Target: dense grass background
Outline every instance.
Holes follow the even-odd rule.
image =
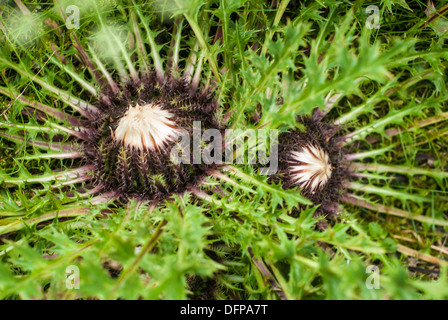
[[[448,179],[447,37],[446,2],[430,3],[415,1],[199,1],[157,1],[144,4],[132,1],[79,1],[81,28],[67,30],[62,13],[71,1],[3,1],[0,7],[0,115],[0,296],[4,299],[138,299],[448,299],[447,267]],[[287,130],[297,126],[296,116],[309,114],[317,107],[326,113],[324,121],[336,121],[342,127],[339,135],[349,138],[345,150],[350,154],[357,173],[347,181],[346,197],[340,204],[339,221],[329,221],[325,231],[316,227],[315,206],[292,215],[293,208],[306,201],[297,189],[285,190],[248,165],[232,165],[215,172],[200,185],[161,203],[117,202],[79,189],[89,185],[70,183],[70,170],[81,165],[77,159],[57,159],[58,149],[77,142],[67,131],[69,123],[50,117],[48,121],[38,120],[26,103],[33,100],[79,118],[80,112],[68,104],[74,96],[94,105],[101,88],[75,45],[81,45],[102,75],[101,65],[118,83],[147,69],[167,72],[173,48],[178,48],[178,73],[185,75],[192,67],[191,79],[202,87],[211,86],[222,111],[218,117],[226,127],[244,130],[260,128]],[[376,5],[380,13],[380,29],[367,29],[367,6]],[[66,288],[73,265],[80,269],[79,289]],[[378,266],[380,289],[371,288],[371,265]]]

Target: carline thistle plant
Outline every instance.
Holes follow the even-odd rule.
[[[223,224],[210,222],[210,234],[200,234],[205,238],[243,250],[263,276],[273,277],[255,256],[251,247],[240,249],[240,243],[222,239],[223,230],[242,230],[246,220],[265,229],[281,228],[290,216],[297,218],[314,210],[316,214],[338,224],[341,212],[345,218],[350,207],[410,219],[407,197],[418,214],[411,216],[416,222],[447,226],[443,216],[445,196],[433,193],[431,197],[414,192],[411,182],[416,174],[434,179],[441,194],[446,186],[447,170],[389,163],[391,152],[406,153],[406,144],[396,140],[414,129],[417,136],[413,147],[427,143],[419,128],[435,126],[443,131],[448,114],[442,111],[443,101],[437,94],[422,102],[417,98],[406,102],[407,106],[387,105],[388,99],[396,99],[397,86],[407,89],[416,83],[412,81],[403,84],[384,66],[414,45],[398,41],[384,54],[376,44],[371,47],[364,32],[356,42],[356,54],[344,46],[341,50],[330,42],[350,43],[358,38],[348,16],[330,38],[312,32],[309,26],[296,19],[280,29],[280,16],[273,19],[282,32],[266,32],[264,42],[253,36],[260,30],[248,30],[237,34],[246,42],[238,48],[246,52],[228,56],[219,46],[229,42],[226,10],[216,12],[217,21],[206,22],[203,33],[197,21],[200,6],[191,6],[198,11],[177,5],[182,14],[175,14],[168,27],[157,28],[143,8],[133,2],[107,8],[119,12],[122,24],[107,21],[107,11],[93,3],[90,19],[95,22],[76,30],[63,28],[68,15],[59,3],[42,15],[36,15],[18,0],[15,6],[2,9],[9,15],[25,17],[45,32],[34,39],[15,37],[11,25],[1,19],[2,41],[0,65],[3,69],[0,90],[7,104],[3,111],[0,136],[5,147],[1,155],[8,167],[2,169],[0,179],[4,201],[0,200],[5,212],[15,205],[23,216],[11,223],[6,218],[0,228],[0,233],[7,235],[29,227],[42,227],[51,220],[78,217],[111,200],[128,208],[129,200],[150,201],[164,206],[162,200],[189,192],[196,197],[197,205],[208,210],[200,221],[228,212],[236,224],[226,229]],[[212,128],[224,136],[226,128],[242,127],[280,129],[278,140],[278,170],[264,178],[243,166],[193,161],[194,152],[189,152],[190,161],[174,162],[170,153],[183,135],[194,136],[195,122],[201,122],[200,136]],[[29,219],[19,200],[20,192],[31,198],[54,194],[63,207]],[[370,81],[381,84],[380,89],[358,106],[351,106],[349,98]],[[164,219],[139,258],[150,251],[166,223]],[[188,219],[178,201],[164,204],[183,219]],[[35,45],[48,47],[47,56],[38,60],[31,48]],[[330,236],[313,234],[314,240],[334,244]],[[247,209],[242,201],[256,201],[258,210]],[[201,140],[200,145],[220,148],[220,143]],[[429,66],[427,77],[433,80],[438,77]],[[248,232],[242,242],[255,246],[250,237]],[[219,262],[226,253],[219,252],[212,257]],[[433,215],[430,219],[425,210],[430,202]],[[273,222],[266,218],[277,214],[282,217]],[[257,115],[255,123],[251,122],[251,111]],[[428,141],[438,141],[439,136],[434,135]],[[275,277],[281,276],[271,264]],[[232,65],[242,73],[232,73]],[[324,224],[322,230],[331,228],[331,224]],[[363,250],[362,246],[350,246],[356,250]],[[384,254],[379,248],[370,252]],[[40,210],[37,204],[30,214]],[[381,105],[382,111],[375,110],[375,105]],[[236,18],[234,28],[241,28]],[[344,71],[334,71],[335,64]],[[384,147],[378,142],[388,139]],[[127,270],[120,277],[133,273]]]
[[[156,75],[144,75],[145,79],[137,83],[133,80],[114,96],[104,95],[98,107],[99,113],[95,122],[88,127],[87,141],[81,144],[86,165],[93,165],[95,183],[107,192],[113,192],[128,199],[134,197],[151,200],[162,199],[171,194],[184,191],[188,184],[194,184],[204,176],[209,166],[202,163],[193,164],[173,163],[170,153],[180,134],[193,134],[193,121],[201,121],[202,130],[219,127],[215,118],[216,104],[208,92],[196,92],[191,90],[191,86],[183,79],[178,80],[169,75],[164,76],[162,82],[158,82]]]
[[[87,102],[61,90],[37,76],[30,79],[56,95],[61,101],[71,106],[77,114],[71,114],[31,100],[22,94],[14,94],[12,103],[19,101],[29,105],[22,111],[39,122],[68,121],[72,127],[64,130],[78,141],[61,145],[58,152],[49,157],[60,159],[79,159],[79,166],[53,177],[65,176],[69,180],[62,183],[73,185],[90,181],[94,187],[89,193],[106,195],[106,198],[160,200],[174,193],[185,191],[187,186],[201,180],[209,166],[191,160],[189,165],[172,162],[170,152],[181,133],[193,135],[193,121],[200,121],[203,131],[208,128],[219,129],[216,111],[217,107],[209,88],[199,89],[199,76],[202,69],[197,65],[196,73],[192,79],[194,51],[191,53],[190,62],[182,74],[176,64],[179,59],[181,29],[177,30],[173,42],[177,43],[172,49],[168,70],[164,70],[160,64],[161,59],[158,52],[152,46],[152,55],[155,62],[155,71],[150,71],[142,38],[145,33],[140,27],[137,16],[141,17],[141,13],[131,12],[131,19],[143,64],[140,71],[132,64],[128,66],[131,74],[122,74],[118,81],[107,71],[97,53],[88,54],[78,41],[74,44],[97,84],[90,84],[68,71],[75,67],[64,64],[65,59],[51,57],[50,62],[55,64],[79,81],[89,95],[96,99],[94,103]],[[112,29],[105,29],[101,36],[113,38],[111,46],[117,46],[123,50],[126,61],[130,63],[130,57]],[[1,132],[2,137],[14,141],[26,141],[23,136]],[[23,75],[21,67],[4,60],[5,66],[10,68]],[[56,150],[52,145],[57,142],[49,140],[40,143],[41,147]],[[124,72],[122,62],[116,62],[120,72]],[[151,32],[146,26],[146,35],[153,41]],[[8,94],[12,93],[6,89],[1,93]],[[73,39],[77,39],[76,34],[72,32]],[[33,145],[40,144],[35,141],[31,141]],[[76,179],[70,179],[76,173]]]
[[[283,188],[292,188],[299,187],[304,195],[315,204],[320,206],[316,213],[323,215],[330,219],[341,210],[338,206],[341,196],[344,192],[348,173],[348,163],[343,159],[346,152],[336,135],[340,129],[330,122],[322,121],[322,114],[319,110],[315,110],[312,116],[299,116],[297,122],[303,126],[303,130],[298,129],[286,131],[279,136],[279,176],[283,183]]]

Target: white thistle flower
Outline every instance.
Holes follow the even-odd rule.
[[[290,173],[292,180],[304,190],[310,191],[312,193],[321,188],[328,182],[332,173],[329,155],[321,148],[310,144],[303,147],[301,151],[295,151],[291,152],[291,157],[292,159],[290,167]]]
[[[165,148],[167,143],[175,139],[179,134],[179,128],[172,119],[173,115],[168,111],[163,109],[158,104],[150,103],[142,106],[138,104],[134,107],[130,106],[125,114],[120,120],[118,125],[114,133],[115,139],[123,144],[124,146],[142,151],[157,151]]]

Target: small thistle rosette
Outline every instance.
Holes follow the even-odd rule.
[[[312,201],[316,205],[321,205],[317,212],[331,216],[338,212],[338,202],[343,191],[343,181],[346,171],[346,167],[343,162],[343,152],[340,146],[334,138],[337,131],[336,127],[327,123],[320,122],[316,113],[312,116],[304,116],[296,118],[300,128],[295,129],[284,132],[279,135],[279,170],[278,174],[274,179],[281,178],[283,187],[287,189],[294,188],[300,189],[302,194]]]

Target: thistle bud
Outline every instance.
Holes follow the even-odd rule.
[[[313,193],[317,190],[321,189],[327,183],[330,178],[332,173],[331,168],[330,159],[327,153],[321,148],[310,144],[305,146],[299,151],[292,151],[289,169],[290,169],[290,174],[292,181],[306,191]]]

